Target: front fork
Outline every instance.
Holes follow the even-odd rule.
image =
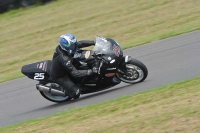
[[[131,59],[131,56],[124,56],[121,60],[118,66],[118,67],[117,71],[122,74],[126,74],[127,72],[126,64],[131,61],[132,57]]]

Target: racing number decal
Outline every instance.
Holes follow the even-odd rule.
[[[114,44],[113,47],[113,52],[118,58],[120,54],[120,50],[119,46],[118,46]]]
[[[34,79],[36,80],[40,80],[44,79],[44,73],[35,73]]]

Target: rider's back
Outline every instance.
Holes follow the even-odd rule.
[[[63,65],[63,57],[64,55],[67,60],[67,56],[69,58],[67,54],[64,53],[61,49],[59,45],[56,47],[56,49],[53,56],[51,67],[50,71],[50,75],[52,79],[57,79],[66,75],[67,73],[67,71]]]

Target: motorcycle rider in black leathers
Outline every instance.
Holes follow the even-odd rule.
[[[97,68],[95,67],[91,68],[93,69],[83,70],[78,70],[74,67],[72,63],[74,54],[76,54],[78,48],[89,47],[87,46],[95,45],[95,43],[96,42],[87,40],[81,41],[77,41],[74,35],[70,34],[65,34],[61,36],[60,35],[59,44],[58,46],[57,46],[53,56],[52,63],[50,70],[50,75],[53,81],[54,81],[61,86],[62,86],[65,91],[66,94],[75,99],[79,97],[80,96],[80,92],[79,87],[74,84],[69,77],[68,74],[72,75],[71,76],[76,78],[94,74],[95,73],[97,73]]]

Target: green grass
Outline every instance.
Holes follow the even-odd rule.
[[[39,6],[28,9],[24,9],[14,10],[0,15],[0,82],[23,76],[21,75],[20,68],[25,64],[42,60],[51,59],[54,49],[58,43],[58,39],[61,34],[68,33],[72,33],[76,36],[78,40],[85,39],[94,39],[94,35],[100,35],[116,39],[121,44],[123,48],[127,48],[161,39],[191,31],[196,30],[200,28],[200,8],[198,7],[200,1],[196,0],[139,0],[92,0],[57,0],[59,1],[43,6]]]
[[[116,99],[85,107],[68,110],[45,118],[41,118],[32,120],[14,125],[2,128],[0,128],[0,132],[5,133],[29,133],[33,132],[38,133],[44,132],[53,133],[57,132],[74,133],[80,132],[83,133],[115,133],[113,132],[122,133],[144,133],[148,132],[153,133],[173,133],[177,132],[182,133],[187,133],[192,132],[196,133],[200,132],[200,88],[200,77],[194,79],[180,82],[155,89],[132,95],[126,96]]]

